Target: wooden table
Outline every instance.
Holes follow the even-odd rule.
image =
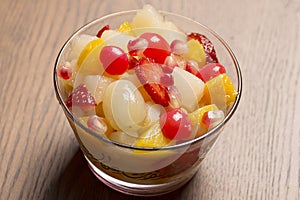
[[[150,1],[135,1],[131,0],[121,1],[60,1],[32,0],[28,1],[14,0],[1,0],[0,11],[0,157],[0,199],[134,199],[145,199],[140,197],[132,197],[115,192],[96,179],[89,170],[69,125],[55,97],[52,79],[53,66],[59,50],[71,34],[85,23],[112,12],[140,8],[144,2],[150,3],[160,9],[182,14],[205,24],[220,34],[230,45],[238,58],[243,74],[243,91],[242,100],[236,113],[221,135],[215,147],[203,162],[197,175],[184,187],[174,192],[156,199],[183,199],[187,200],[210,199],[271,199],[286,199],[291,200],[300,199],[300,61],[300,2],[296,0],[286,1],[260,0],[244,1],[234,0],[212,1],[206,0]]]

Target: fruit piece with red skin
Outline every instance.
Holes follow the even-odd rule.
[[[110,30],[110,26],[109,25],[105,25],[107,26],[102,27],[98,32],[96,36],[99,38],[101,38],[102,35],[104,31],[109,30]]]
[[[199,72],[200,76],[198,76],[199,78],[205,82],[206,82],[217,76],[221,74],[225,74],[226,72],[226,70],[224,66],[218,63],[208,63],[199,70]]]
[[[150,59],[144,58],[143,58],[139,60],[138,64],[135,69],[136,74],[141,83],[153,101],[156,103],[166,107],[169,105],[170,98],[168,92],[167,87],[161,84],[161,80],[165,73],[163,72],[162,68],[159,64],[153,63]]]
[[[187,114],[181,109],[180,108],[176,108],[167,111],[163,113],[160,119],[160,124],[163,135],[167,138],[173,140],[173,139],[177,140],[181,140],[189,138],[192,132],[192,125],[189,119]]]
[[[58,76],[63,79],[66,80],[70,79],[72,76],[72,67],[70,63],[68,62],[67,62],[64,64],[59,66],[56,71]]]
[[[75,89],[69,96],[65,103],[67,107],[71,109],[75,106],[80,108],[84,111],[88,111],[95,108],[97,106],[96,102],[94,98],[88,90],[85,84],[82,84],[75,88]]]
[[[216,52],[212,43],[206,36],[199,33],[191,33],[188,35],[188,39],[195,39],[199,41],[203,46],[206,54],[206,63],[218,63],[218,58],[217,60]]]
[[[100,53],[100,61],[103,65],[104,69],[108,74],[113,75],[120,75],[127,71],[129,64],[127,54],[120,48],[116,46],[104,46]]]
[[[164,63],[166,57],[170,55],[171,51],[170,47],[168,43],[161,35],[154,33],[144,33],[139,37],[147,40],[148,44],[147,48],[143,51],[143,54],[147,57],[152,59],[156,61],[155,62],[162,64]]]

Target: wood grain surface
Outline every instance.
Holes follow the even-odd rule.
[[[0,0],[0,199],[102,199],[106,200],[123,199],[183,199],[187,200],[230,199],[294,200],[300,198],[300,39],[300,0],[254,0],[250,1],[228,0],[217,1],[201,0],[152,1],[114,0],[93,1],[89,0],[32,0],[28,1],[16,0]],[[132,197],[113,191],[95,178],[89,170],[69,125],[55,97],[52,76],[53,67],[57,54],[64,43],[73,32],[89,21],[112,12],[139,8],[145,3],[150,3],[159,9],[173,12],[187,16],[203,23],[218,32],[233,49],[241,65],[243,76],[243,90],[242,99],[238,110],[221,135],[215,147],[203,162],[197,175],[184,187],[172,193],[160,197],[152,198]]]

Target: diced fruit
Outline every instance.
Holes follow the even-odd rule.
[[[144,119],[144,124],[145,128],[149,128],[149,125],[152,125],[160,119],[161,113],[163,113],[165,111],[164,107],[158,104],[155,104],[151,102],[147,102],[146,104],[147,108],[147,114],[145,120]]]
[[[147,32],[155,32],[159,34],[165,38],[168,42],[170,44],[174,39],[178,39],[184,41],[186,38],[185,34],[176,27],[172,22],[165,20],[163,16],[154,8],[150,5],[145,5],[142,9],[137,11],[137,13],[133,19],[131,25],[136,35],[140,35]]]
[[[111,46],[116,46],[120,48],[125,52],[127,52],[127,45],[130,40],[134,40],[136,38],[127,34],[118,32],[114,30],[107,30],[105,31],[104,31],[101,37],[105,43]]]
[[[170,140],[164,136],[161,130],[160,124],[161,123],[157,122],[154,124],[147,130],[143,133],[141,135],[138,139],[134,146],[140,147],[157,148],[167,146],[171,143],[171,140]]]
[[[71,93],[66,101],[66,106],[71,109],[75,106],[80,108],[84,111],[89,111],[93,109],[95,109],[96,105],[97,105],[95,100],[93,96],[90,93],[87,88],[84,84],[81,84]]]
[[[102,119],[96,115],[93,115],[88,118],[87,123],[88,128],[96,132],[98,132],[104,134],[107,130],[108,128],[103,119]]]
[[[223,84],[222,75],[220,75],[212,79],[205,83],[206,87],[207,87],[207,91],[206,95],[209,95],[204,97],[205,99],[209,99],[209,104],[214,104],[219,108],[222,110],[225,110],[226,108],[226,94],[225,89]]]
[[[209,91],[206,83],[205,82],[204,88],[203,95],[201,99],[198,104],[199,104],[199,108],[200,107],[211,104],[211,101]]]
[[[205,112],[202,118],[202,124],[204,124],[208,130],[209,129],[210,129],[214,127],[224,119],[224,112],[220,110],[211,110],[213,111],[209,111]]]
[[[93,50],[103,42],[104,41],[100,38],[99,38],[95,40],[93,40],[87,44],[81,52],[77,62],[78,67],[80,68],[80,67],[82,63],[89,53],[93,52],[91,51]]]
[[[140,123],[143,122],[146,116],[146,106],[143,98],[139,91],[133,83],[127,80],[118,80],[113,82],[106,88],[103,99],[103,108],[106,119],[107,119],[112,127],[117,130],[121,130],[126,133],[132,136],[137,137],[137,130],[140,129]]]
[[[223,84],[225,89],[226,97],[226,105],[228,105],[234,102],[236,98],[237,94],[237,92],[236,92],[233,84],[230,78],[227,74],[223,74],[222,77]]]
[[[225,67],[218,63],[209,63],[199,69],[198,68],[194,66],[192,62],[187,62],[186,68],[186,72],[187,71],[193,74],[199,78],[204,82],[206,82],[215,77],[221,74],[227,73]]]
[[[129,55],[128,59],[129,65],[128,69],[130,70],[131,69],[135,68],[138,64],[138,59],[133,56],[131,56]]]
[[[161,36],[155,33],[144,33],[139,37],[147,40],[148,44],[147,48],[143,51],[143,54],[147,57],[152,59],[156,61],[155,62],[162,64],[164,63],[166,57],[170,55],[170,51],[171,51],[170,47],[167,41]]]
[[[175,67],[179,67],[184,69],[186,64],[186,60],[181,56],[175,55],[176,54],[171,54],[171,55],[166,57],[164,64],[169,67],[173,69]]]
[[[167,88],[166,87],[161,85],[162,84],[151,83],[147,83],[143,85],[144,87],[144,88],[150,96],[151,98],[154,102],[159,104],[165,107],[167,107],[169,104],[170,99]]]
[[[58,76],[63,79],[66,80],[70,79],[72,75],[72,68],[71,63],[67,62],[59,66],[56,70]]]
[[[102,38],[101,37],[104,31],[109,30],[110,30],[110,27],[111,26],[107,25],[103,27],[98,31],[97,36],[98,38]]]
[[[203,117],[205,113],[209,111],[213,111],[218,110],[218,107],[216,105],[212,104],[210,105],[204,106],[199,108],[191,113],[188,114],[188,116],[191,122],[193,127],[197,129],[198,129],[197,132],[196,137],[198,137],[205,133],[208,129],[207,128],[203,122]]]
[[[207,37],[199,33],[190,33],[188,36],[188,38],[197,40],[203,45],[205,53],[206,53],[206,63],[211,63],[213,62],[218,63],[218,58],[217,60],[216,52],[212,43]]]
[[[119,27],[117,31],[121,33],[125,33],[131,35],[133,35],[132,28],[129,22],[127,21],[126,21],[122,23]]]
[[[194,39],[191,39],[187,42],[188,50],[189,48],[188,52],[183,55],[187,60],[193,60],[197,62],[200,67],[205,65],[206,63],[206,55],[202,44],[200,44],[200,42]]]
[[[201,77],[201,75],[199,71],[199,67],[197,63],[197,62],[190,60],[186,63],[186,69],[185,67],[186,71],[187,71],[194,75],[202,80]]]
[[[146,39],[142,38],[138,38],[134,40],[131,40],[129,41],[127,46],[128,52],[131,56],[138,56],[142,54],[144,50],[148,47],[148,41]]]
[[[103,65],[105,71],[110,74],[113,75],[120,75],[127,71],[127,70],[129,66],[127,54],[120,48],[116,46],[107,46],[103,47],[101,52],[100,53],[100,60]]]
[[[173,84],[172,86],[168,87],[168,92],[170,99],[169,107],[172,108],[178,108],[182,106],[182,96],[178,89]]]
[[[77,66],[79,67],[77,75],[78,77],[78,74],[85,75],[96,75],[103,74],[104,70],[102,64],[101,64],[99,59],[99,55],[102,49],[106,44],[105,42],[101,42],[102,39],[100,37],[98,40],[99,43],[97,47],[91,48],[89,52],[86,51],[86,55],[84,60],[82,62],[81,66]]]
[[[163,135],[167,138],[171,140],[175,139],[176,140],[181,140],[188,139],[190,136],[192,132],[192,126],[190,121],[187,115],[182,109],[178,108],[170,110],[169,110],[162,114],[161,118],[160,119],[160,124],[162,131]]]
[[[172,41],[172,42],[170,46],[172,54],[173,53],[177,55],[182,55],[188,52],[189,51],[189,47],[188,47],[187,43],[180,40],[176,40]]]
[[[202,123],[202,119],[204,114],[205,113],[212,110],[218,110],[218,107],[216,105],[212,104],[206,106],[204,106],[200,108],[199,108],[191,113],[188,114],[189,117],[191,121],[193,126],[197,125],[198,123]]]
[[[190,112],[194,111],[198,106],[198,102],[202,97],[204,88],[204,84],[203,81],[198,78],[197,77],[181,68],[175,67],[172,74],[174,78],[174,85],[178,90],[181,95],[182,99],[182,104],[183,108],[184,108]]]
[[[106,76],[98,75],[87,75],[89,76],[85,76],[85,78],[83,82],[94,97],[97,104],[99,104],[101,101],[102,103],[104,93],[109,84],[115,80]]]
[[[228,105],[235,101],[235,100],[237,93],[234,88],[234,86],[229,77],[227,74],[221,74],[217,76],[206,82],[207,91],[204,96],[206,103],[209,99],[209,103],[216,104],[220,109],[224,111]]]
[[[71,45],[70,44],[71,50],[68,59],[68,61],[78,60],[79,57],[82,51],[88,43],[92,41],[98,39],[96,38],[98,37],[85,34],[83,34],[76,37],[72,40]]]
[[[171,87],[170,86],[174,85],[174,81],[173,77],[171,73],[166,73],[160,78],[160,82],[163,86],[167,87]]]
[[[162,68],[159,64],[153,63],[152,63],[148,60],[142,60],[138,66],[135,69],[137,76],[142,84],[144,88],[150,96],[154,102],[163,106],[168,106],[170,100],[168,92],[167,87],[161,84],[161,79],[164,75]]]
[[[227,73],[226,72],[226,70],[224,66],[218,63],[209,63],[207,64],[199,70],[200,78],[205,82],[206,82],[215,77],[221,74]]]
[[[113,130],[111,126],[110,127],[106,119],[98,116],[96,115],[89,115],[91,116],[87,116],[79,117],[79,120],[92,131],[97,134],[101,136],[108,137],[108,136]]]

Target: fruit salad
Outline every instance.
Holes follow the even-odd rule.
[[[115,142],[135,147],[158,148],[177,144],[200,137],[222,121],[235,100],[237,93],[232,82],[226,71],[226,67],[219,61],[217,52],[209,38],[200,33],[194,32],[187,33],[183,31],[172,22],[165,20],[163,16],[150,5],[146,5],[138,11],[131,21],[125,21],[114,28],[115,24],[108,24],[98,29],[94,34],[82,34],[73,39],[68,53],[64,56],[64,60],[57,69],[59,80],[64,89],[64,101],[66,106],[80,122],[100,136]]]

